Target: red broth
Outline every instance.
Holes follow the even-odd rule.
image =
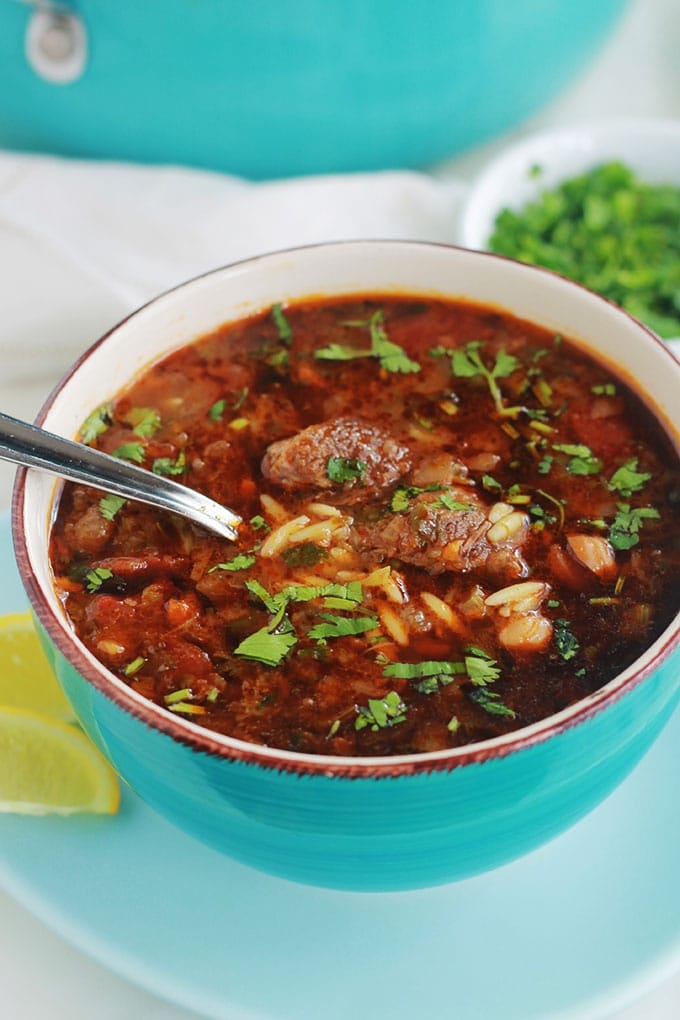
[[[487,739],[545,718],[599,688],[632,662],[667,625],[678,608],[680,488],[678,455],[657,420],[625,382],[567,340],[493,309],[438,300],[374,296],[303,302],[227,325],[158,362],[84,424],[81,440],[175,478],[236,510],[244,519],[237,544],[223,541],[177,517],[75,485],[65,485],[50,543],[55,584],[78,636],[107,667],[145,697],[199,725],[254,743],[316,754],[375,755],[428,752]]]

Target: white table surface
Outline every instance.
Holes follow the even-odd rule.
[[[680,117],[680,0],[634,0],[617,29],[591,66],[559,99],[516,130],[437,169],[438,174],[458,174],[471,179],[480,167],[504,145],[537,130],[599,116],[632,115]],[[0,1015],[10,1020],[182,1020],[192,1020],[194,1015],[168,1004],[129,984],[77,951],[0,890]],[[44,331],[57,341],[66,335],[86,346],[127,311],[89,280],[81,279],[72,266],[0,221],[0,304],[3,325],[2,344],[17,344]],[[55,367],[36,364],[26,378],[5,386],[0,378],[0,409],[20,417],[32,418],[56,378]],[[680,1016],[680,972],[674,978],[616,1014],[613,1020],[677,1020]],[[0,463],[0,512],[8,507],[12,470]]]

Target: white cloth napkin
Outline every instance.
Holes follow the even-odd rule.
[[[256,184],[221,174],[184,168],[75,160],[0,152],[0,227],[22,233],[74,265],[89,281],[116,298],[123,315],[163,290],[202,272],[254,254],[312,242],[357,238],[412,239],[454,242],[457,234],[457,215],[466,186],[458,180],[439,180],[424,174],[400,171],[290,179]],[[19,344],[6,337],[2,352],[5,383],[13,377],[25,380],[32,367],[57,362],[65,365],[80,352],[58,328],[22,337]]]

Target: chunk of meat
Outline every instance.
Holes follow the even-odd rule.
[[[347,417],[340,417],[333,420],[309,426],[292,437],[272,443],[266,450],[261,466],[264,477],[289,490],[296,489],[318,491],[336,490],[337,495],[345,501],[359,502],[374,496],[400,479],[410,468],[410,451],[378,425]],[[356,462],[356,472],[342,483],[329,478],[328,466],[331,457]]]
[[[518,578],[526,576],[527,568],[519,551],[528,531],[528,521],[525,515],[501,503],[486,507],[472,488],[458,486],[419,494],[413,498],[404,512],[387,514],[376,522],[357,524],[352,533],[352,539],[356,548],[371,559],[381,561],[396,559],[422,568],[435,575],[448,570],[464,572],[487,567],[494,572],[501,559],[505,576]],[[498,525],[507,519],[510,523],[502,528]]]

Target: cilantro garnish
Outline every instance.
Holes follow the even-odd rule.
[[[353,325],[368,326],[370,334],[371,344],[369,349],[358,348],[342,344],[334,343],[315,351],[315,357],[324,360],[352,360],[358,358],[373,357],[379,359],[380,367],[389,372],[407,374],[420,371],[420,364],[408,358],[402,347],[389,340],[384,325],[384,314],[378,309],[367,322],[353,323]]]
[[[380,624],[376,616],[342,617],[326,613],[319,613],[320,617],[325,622],[314,625],[307,634],[312,639],[321,640],[361,634],[377,628]]]
[[[355,729],[359,731],[367,727],[376,732],[381,729],[389,728],[405,721],[407,708],[396,691],[391,691],[381,699],[369,699],[367,707],[361,706],[356,706],[357,716],[355,723]]]
[[[442,486],[438,484],[432,484],[425,487],[413,486],[397,486],[392,495],[389,505],[389,510],[394,513],[400,513],[408,510],[410,506],[410,501],[415,497],[423,493],[428,492],[441,491]]]
[[[464,662],[465,670],[471,682],[477,686],[483,686],[489,683],[493,683],[500,675],[500,670],[495,660],[482,650],[476,647],[467,647]]]
[[[273,617],[269,624],[245,638],[234,651],[235,654],[247,659],[261,662],[272,667],[278,665],[298,640],[297,636],[289,620],[285,615],[286,603],[283,603]]]
[[[214,403],[210,408],[208,412],[208,417],[213,421],[221,421],[227,404],[226,398],[221,398]]]
[[[292,567],[301,566],[313,566],[317,564],[328,555],[324,548],[310,541],[291,546],[281,552],[281,557],[287,565]]]
[[[83,423],[80,428],[80,441],[85,444],[90,444],[101,434],[109,428],[112,422],[112,405],[108,402],[101,405],[90,414]]]
[[[497,692],[488,690],[485,686],[481,688],[475,688],[469,695],[471,700],[489,714],[510,718],[516,718],[516,712],[503,703],[500,696]]]
[[[86,588],[89,593],[96,593],[105,582],[113,577],[113,573],[111,569],[103,567],[97,567],[88,571],[85,576]]]
[[[175,476],[183,474],[186,470],[186,454],[181,450],[178,456],[175,460],[167,457],[154,459],[152,466],[153,473],[165,476]]]
[[[658,520],[661,516],[656,509],[651,507],[631,508],[629,504],[617,503],[617,513],[610,527],[609,540],[612,546],[618,550],[628,550],[639,543],[639,532],[644,520]]]
[[[497,218],[489,244],[492,250],[531,263],[545,266],[582,283],[621,305],[664,338],[680,335],[680,308],[678,304],[678,265],[680,261],[680,188],[670,184],[651,184],[640,179],[631,168],[618,161],[611,161],[572,177],[554,188],[543,190],[534,201],[517,210],[504,209]]]
[[[563,453],[570,458],[566,467],[569,473],[582,476],[597,474],[602,470],[603,465],[601,460],[594,455],[589,447],[583,444],[553,444],[552,450]]]
[[[110,494],[101,499],[99,503],[100,514],[107,520],[112,521],[117,513],[127,501],[124,497]]]
[[[441,346],[431,350],[431,355],[435,357],[445,355],[450,357],[452,372],[457,378],[473,378],[480,377],[485,380],[497,412],[503,415],[509,413],[503,402],[503,398],[497,382],[498,379],[506,378],[515,372],[520,366],[518,359],[508,353],[502,348],[497,352],[493,366],[489,369],[485,364],[479,352],[483,345],[483,341],[473,340],[461,347],[452,349]]]
[[[615,471],[608,483],[608,488],[612,491],[618,492],[623,498],[628,498],[634,493],[639,492],[652,477],[651,473],[637,471],[638,463],[638,458],[631,458]]]
[[[161,425],[161,419],[159,414],[155,409],[146,407],[134,407],[124,416],[124,421],[133,426],[133,432],[137,435],[143,438],[148,438],[152,436],[157,432]]]
[[[266,521],[263,516],[258,514],[254,516],[250,519],[250,524],[254,530],[260,530],[271,531],[271,527]]]
[[[228,561],[222,562],[215,565],[208,570],[208,574],[218,570],[227,571],[238,571],[247,569],[255,564],[257,558],[253,555],[248,553],[239,553]]]
[[[579,641],[572,632],[570,628],[570,624],[568,620],[562,618],[554,620],[554,643],[562,659],[568,661],[574,657],[578,652],[580,648]]]
[[[145,456],[145,448],[142,443],[134,442],[123,444],[112,451],[112,455],[117,458],[130,461],[139,464],[143,463]]]
[[[277,328],[278,332],[279,340],[286,345],[290,345],[293,338],[293,333],[292,328],[284,314],[281,303],[277,303],[272,306],[270,314]]]
[[[333,456],[328,458],[326,466],[326,472],[329,479],[334,482],[341,484],[357,481],[363,482],[367,468],[367,462],[354,458],[348,458]]]

